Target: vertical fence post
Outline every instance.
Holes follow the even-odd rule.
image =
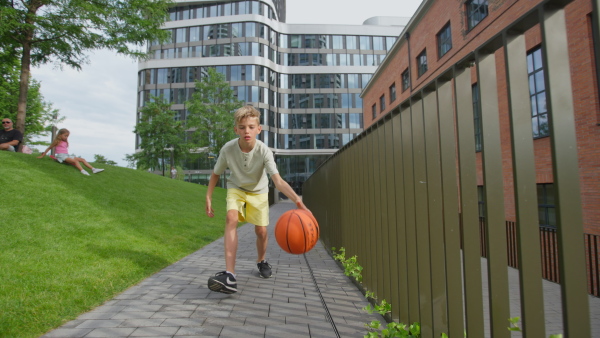
[[[397,268],[399,272],[397,276],[398,282],[398,293],[397,306],[393,305],[392,310],[394,315],[394,308],[397,308],[399,322],[403,322],[408,323],[410,319],[409,312],[409,294],[408,283],[406,223],[405,200],[405,187],[403,171],[404,162],[403,157],[403,140],[401,118],[402,108],[400,112],[392,118],[394,153],[394,168],[396,168],[395,176],[394,189],[396,197],[395,202],[395,210],[397,215],[396,222],[396,227],[398,259]]]
[[[463,251],[465,295],[466,323],[467,337],[484,337],[484,330],[482,284],[479,232],[478,203],[477,192],[474,126],[471,79],[471,68],[455,67],[455,99],[457,119],[460,199],[462,215],[463,235]]]
[[[567,33],[564,8],[553,8],[547,5],[542,14],[543,56],[548,69],[547,88],[549,95],[550,133],[552,148],[553,171],[556,190],[557,227],[559,250],[559,264],[562,293],[562,300],[565,336],[570,337],[590,337],[589,305],[587,295],[581,202],[577,147],[568,48]]]
[[[540,237],[538,213],[532,212],[537,206],[535,162],[530,111],[530,102],[527,73],[525,37],[523,34],[509,35],[505,34],[504,38],[506,71],[507,75],[509,107],[511,128],[511,137],[516,217],[516,225],[518,229],[518,265],[520,270],[519,277],[521,291],[521,311],[524,335],[528,337],[545,338],[544,306],[542,286],[540,240],[529,240]]]
[[[477,72],[480,90],[481,120],[483,141],[482,154],[486,217],[486,244],[488,251],[488,282],[489,288],[491,333],[493,337],[510,337],[510,332],[506,328],[506,321],[510,317],[507,262],[506,237],[506,229],[504,211],[503,167],[499,119],[498,95],[495,52],[480,51],[476,52],[477,64]]]
[[[460,235],[458,189],[456,182],[457,174],[457,169],[455,124],[455,116],[452,103],[453,87],[450,78],[438,82],[438,96],[440,143],[440,148],[442,172],[443,211],[444,223],[445,251],[446,277],[448,312],[448,336],[453,337],[461,337],[464,332],[462,274]]]
[[[430,237],[427,198],[427,176],[425,146],[424,124],[423,111],[423,98],[419,96],[412,104],[412,120],[413,148],[414,181],[415,197],[415,221],[416,243],[417,247],[418,291],[420,303],[420,313],[421,331],[424,337],[433,337],[433,327],[432,299],[430,241]]]
[[[409,321],[412,322],[416,321],[420,322],[420,302],[418,290],[418,274],[415,219],[415,196],[414,177],[413,154],[412,120],[411,113],[412,107],[408,107],[401,112],[403,160],[404,190],[405,214],[405,236],[407,267],[406,273],[408,280]]]
[[[447,273],[445,263],[443,208],[440,149],[437,92],[435,84],[424,91],[424,120],[425,138],[427,195],[429,210],[429,233],[431,265],[431,283],[433,322],[433,337],[440,337],[442,333],[448,333],[448,318],[446,281]]]
[[[394,150],[396,145],[394,143],[394,133],[392,120],[396,114],[392,113],[384,126],[385,132],[385,160],[385,170],[383,174],[386,178],[387,193],[385,198],[387,210],[388,229],[388,233],[384,235],[384,241],[387,241],[388,248],[387,265],[386,271],[388,271],[387,280],[389,280],[389,298],[387,298],[392,305],[392,318],[398,319],[399,278],[398,277],[403,271],[398,270],[399,250],[400,244],[397,239],[398,233],[397,218],[401,215],[396,208],[396,196],[399,192],[395,190],[396,182],[396,168],[394,162]]]

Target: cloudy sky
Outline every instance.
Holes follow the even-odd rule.
[[[98,51],[89,55],[90,62],[79,71],[68,68],[58,69],[51,64],[32,69],[32,76],[42,83],[41,90],[46,100],[52,103],[66,119],[59,127],[70,129],[70,152],[92,161],[95,154],[100,154],[122,166],[126,166],[124,155],[134,153],[135,141],[133,130],[135,123],[137,74],[137,62],[109,51]],[[345,24],[360,25],[367,19],[374,16],[394,16],[411,17],[420,4],[421,0],[369,0],[366,7],[363,0],[287,0],[287,23],[316,24]]]

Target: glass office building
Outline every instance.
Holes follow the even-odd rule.
[[[377,17],[366,20],[363,25],[299,24],[285,24],[286,0],[246,1],[197,1],[175,0],[170,10],[170,19],[163,28],[171,32],[171,40],[162,44],[154,43],[150,45],[151,58],[139,63],[138,109],[144,106],[151,96],[161,96],[170,101],[178,119],[185,119],[187,114],[185,104],[193,92],[196,80],[200,80],[208,67],[213,67],[225,76],[239,99],[254,106],[261,111],[263,130],[259,138],[273,150],[282,177],[300,193],[302,182],[328,157],[363,130],[361,91],[393,45],[409,18]],[[184,163],[185,180],[207,184],[215,159],[208,157]]]

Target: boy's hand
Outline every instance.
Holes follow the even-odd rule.
[[[212,203],[211,199],[207,197],[206,199],[205,210],[206,214],[211,218],[214,217],[214,211],[212,208]]]
[[[302,201],[303,200],[298,200],[296,203],[297,208],[303,210],[304,210],[311,214],[312,216],[312,212],[306,207]]]

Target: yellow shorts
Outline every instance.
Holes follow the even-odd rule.
[[[259,226],[267,226],[269,223],[269,206],[268,195],[267,193],[261,194],[248,193],[238,189],[231,188],[227,190],[227,195],[226,199],[227,203],[227,210],[237,210],[239,222],[247,222]]]

